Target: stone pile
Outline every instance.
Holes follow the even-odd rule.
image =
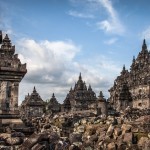
[[[72,134],[75,140],[74,141],[70,141],[72,145],[75,145],[79,147],[83,147],[84,149],[91,150],[125,150],[129,149],[136,150],[141,150],[145,149],[146,150],[150,149],[150,139],[147,133],[136,133],[133,131],[134,129],[131,124],[128,124],[124,122],[119,118],[117,119],[113,117],[109,117],[105,120],[101,118],[99,119],[93,118],[90,120],[81,120],[80,122],[76,123],[74,127],[74,131]]]
[[[27,137],[23,134],[19,132],[14,131],[9,128],[6,129],[6,133],[0,134],[0,149],[4,149],[25,150],[131,150],[150,150],[150,132],[139,132],[138,127],[133,126],[133,122],[127,121],[122,117],[104,116],[93,117],[71,116],[63,115],[55,115],[54,117],[48,116],[44,116],[44,115],[40,118],[30,118],[30,124],[35,127],[35,132],[31,136]],[[144,117],[145,121],[148,116],[147,116]],[[29,120],[25,121],[28,122]],[[139,120],[136,121],[139,122]]]
[[[25,138],[25,135],[23,133],[14,131],[14,130],[9,129],[11,128],[6,128],[6,132],[5,133],[1,133],[0,136],[0,148],[1,150],[3,149],[5,150],[10,149],[14,147],[15,148],[13,149],[18,148],[18,146],[22,144]]]

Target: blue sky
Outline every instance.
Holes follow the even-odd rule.
[[[150,0],[71,0],[47,0],[43,1],[37,0],[0,0],[0,29],[4,31],[4,34],[8,33],[12,41],[12,43],[16,45],[16,53],[18,53],[22,63],[27,63],[28,72],[20,84],[19,101],[21,102],[26,94],[32,92],[33,86],[36,86],[37,90],[43,99],[49,99],[54,91],[58,100],[62,102],[70,88],[77,80],[80,72],[82,73],[83,79],[87,84],[91,84],[94,91],[98,94],[101,89],[104,93],[105,97],[109,97],[108,89],[112,86],[114,80],[121,71],[124,63],[129,70],[133,56],[136,56],[141,49],[143,39],[146,38],[147,45],[149,46],[150,42],[150,16],[149,18],[150,10],[149,8]]]

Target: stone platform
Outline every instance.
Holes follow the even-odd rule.
[[[16,126],[21,127],[22,126],[23,128],[24,125],[21,119],[20,120],[20,115],[16,113],[12,114],[14,113],[11,114],[6,112],[7,113],[4,113],[0,114],[0,126],[4,127],[7,126],[14,126],[18,127]]]
[[[20,119],[20,115],[16,114],[0,114],[0,133],[4,133],[6,128],[6,127],[10,127],[11,129],[16,131],[17,132],[21,132],[25,134],[27,136],[28,136],[34,133],[34,127],[26,127],[22,120]]]

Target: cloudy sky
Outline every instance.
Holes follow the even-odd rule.
[[[16,45],[16,53],[18,53],[22,63],[27,63],[28,72],[20,84],[19,98],[19,102],[21,102],[27,94],[32,92],[34,85],[44,101],[45,100],[49,99],[54,91],[59,103],[63,101],[71,86],[74,86],[81,71],[83,79],[86,81],[87,85],[90,84],[97,95],[101,89],[107,99],[109,96],[108,89],[111,87],[116,76],[120,74],[123,65],[125,64],[127,69],[130,69],[133,56],[136,56],[141,49],[143,38],[145,38],[148,46],[150,43],[150,0],[43,0],[0,0],[0,30],[4,30],[4,34],[8,33],[12,41],[12,43]]]

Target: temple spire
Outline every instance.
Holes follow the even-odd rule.
[[[3,46],[7,46],[11,47],[11,42],[7,34],[6,34],[3,40],[2,39],[2,44]]]
[[[133,56],[133,60],[131,61],[135,62],[135,56]]]
[[[92,91],[91,85],[89,83],[88,91]]]
[[[33,93],[36,93],[36,89],[34,85]]]
[[[52,95],[52,98],[55,98],[54,92]]]
[[[105,97],[103,96],[103,92],[101,90],[98,97],[101,98]]]
[[[10,42],[10,38],[9,40],[8,34],[6,34],[3,40],[5,42],[11,43]]]
[[[8,34],[6,34],[4,39],[9,39]]]
[[[125,71],[125,65],[123,65],[123,71]]]
[[[148,50],[147,49],[146,40],[145,39],[143,40],[142,51]]]
[[[126,70],[125,65],[123,65],[123,68],[121,74],[125,74]]]
[[[80,71],[79,80],[82,80],[81,72]]]

